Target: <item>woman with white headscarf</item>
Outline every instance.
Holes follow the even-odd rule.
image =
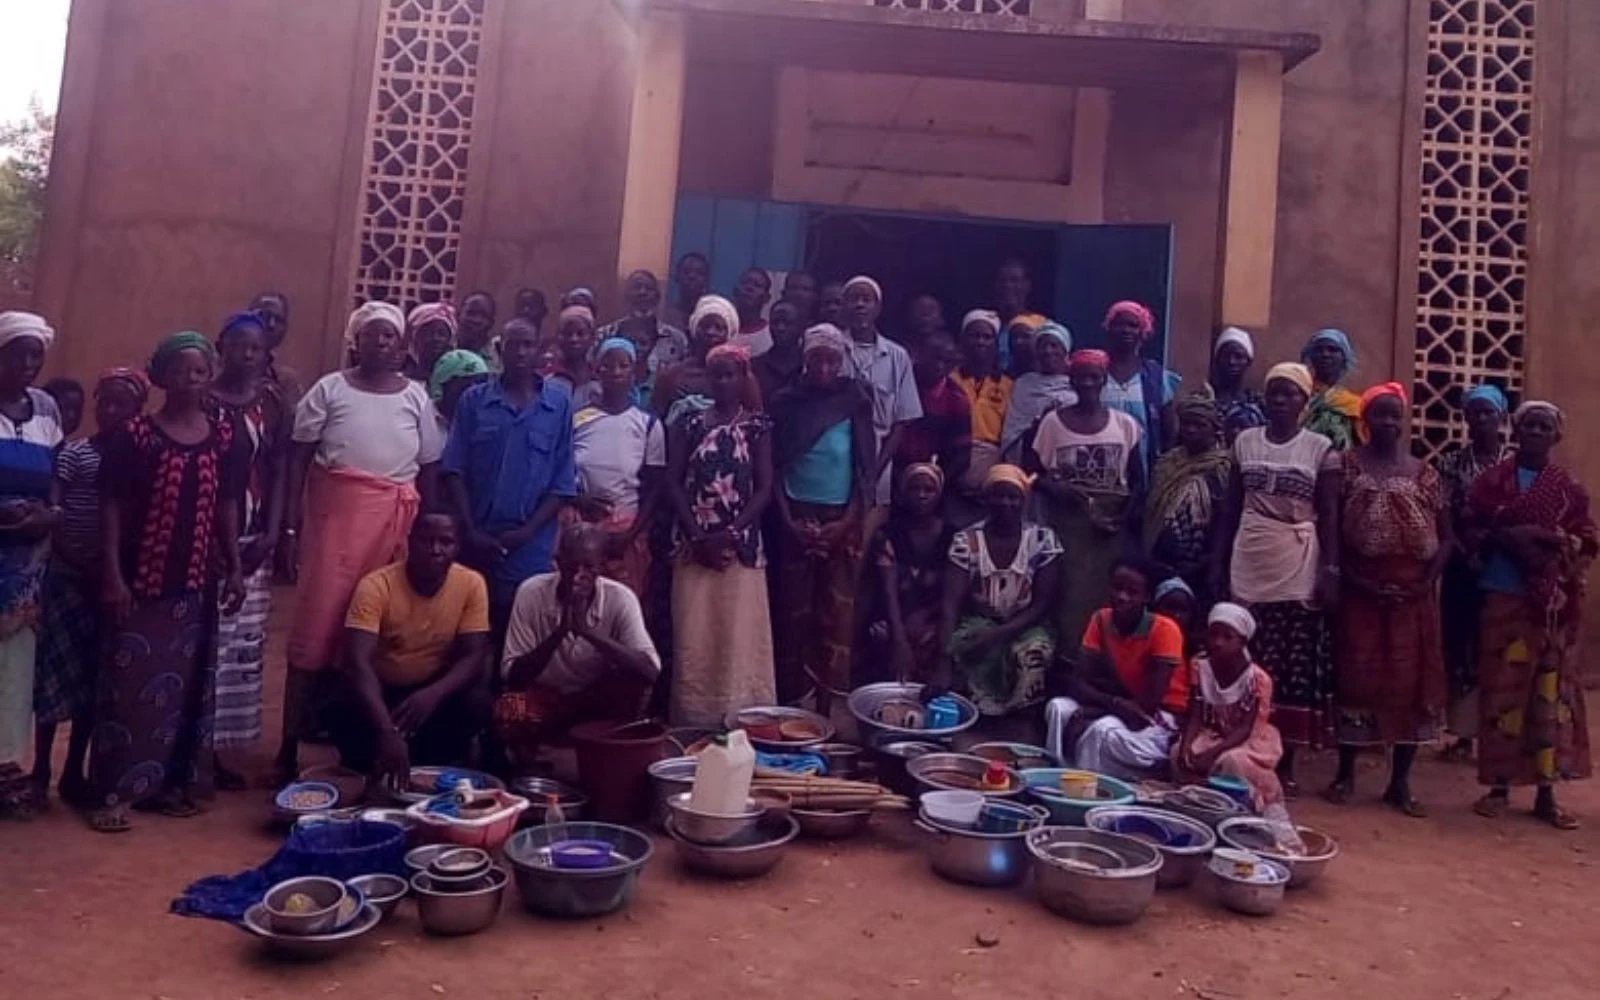
[[[336,663],[345,614],[360,577],[399,558],[423,493],[428,495],[445,440],[425,386],[404,376],[406,318],[395,305],[371,301],[352,313],[345,335],[356,361],[352,367],[322,377],[298,404],[294,420],[285,524],[281,543],[296,548],[304,559],[288,651],[289,679],[284,716],[284,738],[277,764],[286,777],[294,772],[300,726],[316,673]]]
[[[1246,330],[1229,326],[1218,335],[1212,353],[1210,377],[1200,393],[1211,399],[1215,405],[1224,443],[1230,446],[1241,430],[1265,425],[1264,400],[1261,393],[1245,385],[1245,377],[1253,362],[1255,351],[1252,337]]]
[[[43,367],[44,355],[55,334],[42,317],[26,312],[0,312],[0,817],[28,818],[35,809],[28,776],[18,764],[29,743],[39,602],[49,551],[49,537],[60,516],[52,503],[53,451],[63,438],[58,406],[48,394],[31,386]]]

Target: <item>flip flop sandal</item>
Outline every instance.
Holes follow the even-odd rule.
[[[1322,796],[1328,802],[1337,805],[1346,805],[1354,795],[1354,786],[1352,781],[1334,781],[1323,791]]]
[[[1577,817],[1558,806],[1537,808],[1531,813],[1535,818],[1559,830],[1566,831],[1571,831],[1579,829],[1580,823]]]
[[[118,834],[131,831],[132,826],[125,809],[117,806],[87,811],[84,820],[91,830],[99,833]]]
[[[1509,796],[1489,794],[1482,797],[1473,804],[1473,810],[1477,815],[1491,819],[1503,818],[1509,809]]]
[[[1382,801],[1407,817],[1419,819],[1426,818],[1428,814],[1426,809],[1416,797],[1408,794],[1404,795],[1391,790],[1386,792],[1382,797]]]

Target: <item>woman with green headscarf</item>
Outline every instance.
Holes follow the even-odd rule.
[[[213,772],[214,650],[218,614],[236,612],[243,599],[238,523],[249,462],[237,424],[206,403],[218,356],[210,341],[196,332],[175,333],[160,344],[147,365],[151,381],[166,394],[160,410],[136,417],[108,436],[102,464],[103,598],[110,631],[99,685],[86,800],[90,827],[103,833],[129,830],[128,808],[142,806],[175,818],[195,815],[195,797],[210,793]]]
[[[1170,568],[1196,592],[1201,608],[1210,606],[1206,585],[1209,572],[1214,518],[1228,489],[1231,458],[1221,443],[1219,412],[1212,397],[1195,393],[1182,396],[1175,404],[1178,420],[1178,444],[1159,457],[1153,471],[1143,530],[1143,545],[1153,558]]]
[[[470,387],[486,380],[490,374],[489,366],[482,356],[475,351],[464,349],[453,349],[443,354],[436,362],[428,379],[429,395],[436,407],[444,425],[448,426],[454,415],[456,404],[462,394]],[[522,321],[513,320],[508,326]]]

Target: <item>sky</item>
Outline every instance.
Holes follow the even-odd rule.
[[[9,121],[23,117],[35,96],[46,111],[54,111],[57,103],[64,55],[70,0],[0,0],[0,121]]]

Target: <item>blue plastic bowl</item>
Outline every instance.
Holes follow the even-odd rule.
[[[1084,826],[1086,814],[1090,809],[1103,806],[1121,806],[1134,804],[1136,797],[1135,789],[1126,783],[1107,775],[1097,775],[1099,796],[1094,799],[1078,799],[1069,797],[1062,792],[1060,786],[1062,776],[1069,768],[1037,768],[1022,770],[1021,775],[1027,787],[1026,796],[1049,810],[1051,825]]]

